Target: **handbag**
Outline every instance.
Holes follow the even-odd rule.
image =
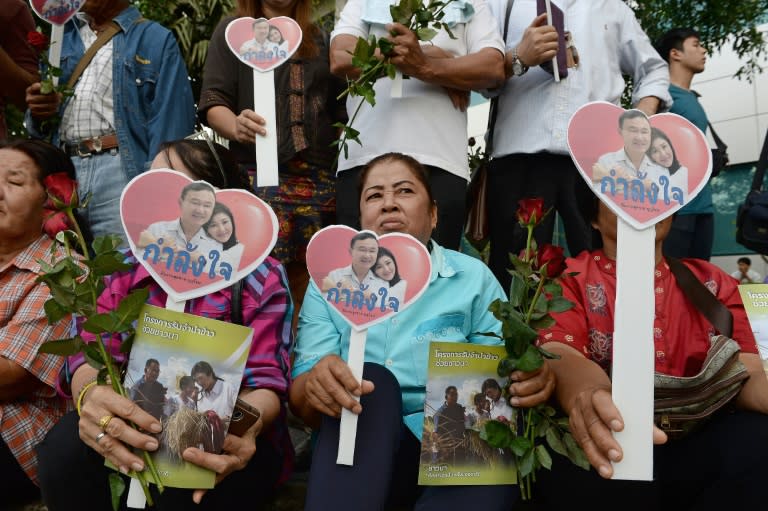
[[[710,338],[710,346],[699,374],[688,377],[679,377],[658,373],[654,374],[654,424],[665,432],[670,440],[680,439],[701,426],[718,412],[725,409],[739,393],[749,376],[747,369],[739,359],[740,346],[731,338],[733,318],[730,312],[693,274],[683,263],[676,259],[667,257],[667,261],[676,280],[688,299],[695,307],[721,333]]]
[[[485,147],[484,156],[477,165],[470,177],[470,181],[467,190],[466,203],[468,204],[464,226],[464,234],[467,241],[479,251],[483,250],[488,242],[489,232],[487,202],[487,176],[492,150],[494,131],[497,114],[498,96],[491,99],[485,139]],[[515,0],[508,0],[506,8],[506,19],[503,40],[506,42],[510,13]]]
[[[713,178],[719,175],[722,170],[729,164],[729,157],[727,151],[727,146],[717,134],[710,122],[709,124],[709,130],[717,147],[711,149],[712,157],[712,166],[711,177]]]
[[[768,131],[767,131],[750,190],[745,199],[738,209],[736,223],[736,241],[747,248],[761,254],[768,254],[768,191],[762,191],[765,172],[768,165]]]

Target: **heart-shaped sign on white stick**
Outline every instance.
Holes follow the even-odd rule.
[[[32,9],[39,17],[55,26],[59,26],[63,25],[73,17],[82,7],[86,0],[31,0],[30,4]]]
[[[276,242],[278,229],[277,219],[271,208],[259,198],[243,190],[230,189],[220,190],[203,181],[193,181],[184,175],[168,169],[160,169],[143,173],[130,181],[121,195],[121,219],[131,249],[139,261],[170,297],[177,302],[205,295],[229,286],[248,275],[267,257]]]
[[[281,16],[268,19],[244,17],[235,19],[228,24],[225,33],[225,37],[228,47],[239,60],[253,69],[254,112],[265,119],[266,136],[256,135],[256,186],[277,186],[279,182],[278,169],[276,105],[273,70],[286,62],[300,47],[302,39],[302,31],[297,22],[288,17]]]

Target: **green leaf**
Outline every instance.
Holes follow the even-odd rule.
[[[108,384],[109,376],[109,370],[105,367],[101,367],[98,372],[97,375],[97,383],[100,385],[106,385]]]
[[[82,324],[82,329],[90,333],[97,334],[116,332],[116,327],[117,322],[115,317],[109,312],[105,313],[100,313],[92,315]]]
[[[104,359],[97,345],[101,341],[97,340],[92,342],[84,344],[84,348],[83,352],[87,361],[91,366],[96,367],[100,367],[104,365]]]
[[[543,287],[543,291],[547,293],[553,297],[562,296],[562,287],[558,283],[554,282],[547,282]]]
[[[533,329],[539,330],[552,327],[557,323],[549,314],[545,314],[539,318],[531,320],[530,325]]]
[[[535,449],[535,454],[536,458],[540,465],[549,470],[551,470],[552,463],[552,459],[545,446],[543,445],[538,445]]]
[[[513,434],[508,425],[499,421],[493,420],[485,422],[480,432],[480,438],[488,443],[491,447],[498,448],[506,448],[516,439]]]
[[[38,353],[44,353],[62,356],[70,356],[80,352],[84,343],[80,336],[72,338],[50,341],[44,343],[38,348]]]
[[[543,365],[544,359],[536,346],[529,345],[518,361],[517,368],[518,369],[525,372],[530,372],[538,369]]]
[[[419,40],[426,41],[431,41],[438,33],[438,31],[431,28],[425,27],[427,28],[421,28],[417,29],[416,33]]]
[[[566,448],[558,434],[556,428],[551,428],[547,430],[545,437],[547,443],[553,451],[563,456],[568,457],[568,452]]]
[[[507,318],[502,320],[503,324],[502,325],[503,335],[506,341],[507,351],[511,352],[510,348],[514,345],[514,341],[517,341],[528,344],[534,342],[538,337],[538,332],[534,330],[528,325],[526,325],[516,314],[510,314]]]
[[[517,465],[518,469],[518,474],[523,477],[527,476],[533,472],[534,466],[535,457],[533,447],[523,454],[519,464]]]
[[[120,345],[119,351],[122,353],[130,353],[133,343],[135,339],[135,331],[132,330],[129,334],[125,336]]]
[[[118,511],[120,507],[121,496],[125,490],[125,483],[121,476],[117,473],[111,472],[108,477],[110,492],[110,494],[113,511]]]
[[[499,361],[497,368],[497,374],[501,377],[508,377],[515,369],[516,371],[518,359],[509,357],[507,357]]]
[[[118,322],[118,331],[124,331],[131,327],[132,322],[137,318],[141,309],[145,304],[149,295],[149,288],[141,288],[133,291],[121,300],[115,312]]]
[[[456,39],[456,37],[453,33],[447,23],[440,23],[440,27],[444,30],[445,30],[448,35],[451,39]],[[442,19],[442,16],[439,17]]]
[[[131,265],[124,262],[124,257],[118,252],[109,252],[98,255],[92,260],[87,261],[86,263],[97,275],[104,276],[112,275],[114,273],[127,270],[131,268]]]
[[[540,347],[538,349],[542,356],[548,359],[552,359],[557,360],[561,358],[560,355],[555,354],[548,351]]]
[[[514,307],[519,307],[521,304],[527,293],[527,287],[525,279],[518,273],[514,272],[512,276],[509,293],[509,302]]]
[[[519,457],[530,451],[533,447],[532,441],[523,436],[515,436],[509,444],[509,447],[515,455]]]
[[[586,470],[590,470],[590,464],[583,451],[578,445],[570,433],[563,433],[563,440],[567,450],[568,457],[572,463]]]
[[[49,324],[55,324],[68,314],[68,310],[60,304],[53,299],[50,299],[45,302],[44,306],[44,310]]]
[[[557,296],[549,300],[548,307],[548,312],[563,312],[571,309],[574,305],[571,301],[561,296]]]
[[[391,79],[395,79],[397,70],[396,66],[390,63],[387,63],[385,67],[387,76]]]
[[[111,235],[106,235],[95,238],[91,245],[95,255],[97,256],[114,251],[121,244],[122,240],[119,236],[109,234]]]

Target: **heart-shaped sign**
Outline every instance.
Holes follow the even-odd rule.
[[[358,231],[346,226],[336,225],[327,227],[317,232],[308,243],[306,258],[309,274],[331,307],[347,321],[353,329],[360,331],[380,322],[405,309],[421,296],[428,286],[431,274],[431,259],[425,246],[409,234],[393,233],[379,237],[371,231]]]
[[[41,18],[54,25],[63,25],[73,17],[82,7],[86,0],[31,0],[31,6],[34,12]]]
[[[229,286],[248,275],[267,257],[276,242],[278,229],[277,219],[271,208],[257,197],[243,190],[228,189],[219,191],[204,181],[193,181],[183,174],[167,169],[159,169],[143,173],[129,182],[121,196],[121,219],[130,247],[137,258],[159,285],[177,302],[208,294]]]
[[[707,182],[711,173],[711,152],[704,134],[688,120],[676,114],[666,113],[654,115],[649,118],[640,110],[626,110],[606,102],[593,102],[580,107],[571,118],[568,129],[568,144],[571,155],[582,176],[602,201],[614,212],[638,230],[645,229],[670,216],[691,201],[701,190]]]
[[[230,49],[242,62],[259,71],[264,72],[271,71],[285,62],[296,52],[302,41],[302,31],[297,22],[288,17],[281,16],[269,19],[244,17],[233,20],[228,25],[225,32],[225,38]]]

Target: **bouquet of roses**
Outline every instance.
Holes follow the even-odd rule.
[[[538,248],[533,237],[533,230],[549,212],[543,212],[543,199],[521,199],[517,214],[518,222],[527,232],[526,248],[518,256],[510,255],[512,279],[508,301],[496,300],[488,308],[502,324],[502,336],[508,356],[499,362],[498,373],[502,378],[517,370],[527,372],[534,371],[542,366],[545,358],[558,358],[537,345],[538,330],[553,326],[554,320],[549,313],[566,311],[574,305],[562,295],[562,289],[558,281],[566,266],[562,247],[547,244]],[[585,469],[590,469],[587,458],[570,433],[568,418],[558,414],[554,407],[544,403],[524,410],[515,409],[517,416],[508,422],[492,420],[485,423],[480,437],[493,447],[509,449],[514,456],[521,493],[524,499],[530,499],[536,471],[543,467],[550,470],[552,460],[547,448],[567,457],[574,463]],[[512,381],[503,386],[507,390]]]
[[[125,256],[116,249],[122,243],[119,237],[112,235],[95,238],[90,254],[75,215],[75,209],[86,205],[87,197],[82,203],[78,198],[76,182],[63,173],[56,173],[46,177],[44,183],[49,193],[43,229],[55,242],[50,261],[40,260],[42,273],[37,279],[49,286],[51,297],[44,305],[49,322],[54,323],[69,315],[77,318],[83,331],[93,335],[94,339],[88,342],[78,333],[72,338],[47,342],[41,346],[40,352],[66,356],[82,353],[87,363],[98,370],[97,383],[109,386],[124,398],[129,396],[121,382],[121,369],[103,341],[110,343],[119,342],[120,353],[128,353],[135,333],[134,323],[148,296],[148,289],[136,289],[122,301],[116,310],[100,313],[97,309],[97,299],[105,288],[104,277],[131,267],[124,262]],[[129,474],[139,480],[150,505],[153,501],[148,486],[150,479],[162,492],[163,486],[153,461],[146,451],[142,454],[149,473],[139,472]],[[117,509],[125,484],[117,472],[109,476],[113,507]],[[68,256],[58,260],[54,257],[56,244],[61,244]],[[73,252],[75,248],[81,252],[83,261]]]
[[[352,65],[361,71],[357,79],[348,81],[348,86],[336,99],[340,99],[347,95],[363,97],[347,124],[338,122],[333,125],[341,130],[342,135],[335,143],[347,157],[348,152],[348,139],[362,145],[359,139],[359,131],[351,127],[363,103],[368,102],[371,106],[375,106],[375,93],[374,86],[377,80],[385,76],[394,79],[397,69],[389,60],[395,45],[390,39],[371,35],[368,39],[359,36],[352,56]],[[419,41],[430,41],[438,34],[438,30],[442,28],[453,38],[452,34],[447,24],[442,21],[445,7],[453,0],[430,0],[426,3],[421,0],[400,0],[398,4],[390,6],[390,12],[393,22],[400,23],[415,33]]]

